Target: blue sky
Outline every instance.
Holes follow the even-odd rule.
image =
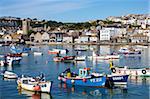
[[[80,22],[98,19],[104,19],[109,16],[120,16],[130,14],[146,14],[150,13],[150,0],[1,0],[0,3],[0,16],[11,16],[25,18],[29,18],[27,17],[34,18],[50,20],[53,20],[65,22]]]

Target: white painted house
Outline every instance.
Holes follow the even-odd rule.
[[[80,42],[79,40],[80,43],[85,43],[89,42],[89,36],[87,35],[83,35],[79,36],[79,38]]]
[[[35,42],[39,43],[42,42],[42,34],[38,32],[37,32],[34,37],[34,42]]]
[[[147,42],[148,40],[148,36],[147,35],[139,34],[134,34],[130,36],[131,42],[136,43]]]
[[[114,30],[111,28],[104,28],[100,30],[100,41],[110,41],[111,33],[114,34]]]
[[[73,37],[69,35],[65,34],[63,36],[63,42],[66,43],[72,43],[73,39]]]
[[[50,37],[48,33],[46,32],[45,31],[42,35],[42,42],[49,42]]]

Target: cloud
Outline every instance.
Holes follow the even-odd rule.
[[[15,14],[24,16],[22,15],[27,15],[31,16],[34,15],[38,15],[42,14],[41,15],[45,13],[49,13],[50,15],[52,14],[56,14],[68,11],[81,9],[84,8],[88,7],[91,1],[85,0],[71,0],[73,1],[67,0],[13,0],[13,3],[12,0],[10,0],[10,2],[6,0],[2,0],[2,4],[3,4],[0,8],[1,13],[5,15],[6,14],[11,14],[9,15],[13,14],[13,15]]]

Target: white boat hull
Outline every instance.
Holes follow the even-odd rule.
[[[51,89],[51,82],[48,82],[44,83],[40,83],[37,85],[41,86],[41,89],[38,91],[43,92],[50,93]],[[33,91],[37,91],[35,90],[34,90],[34,86],[35,88],[36,84],[24,84],[23,83],[19,84],[20,87],[26,90]],[[47,87],[42,87],[42,86],[46,86]]]
[[[125,74],[133,76],[150,76],[150,69],[144,69],[146,68],[140,69],[134,69],[120,68],[116,68],[118,67],[115,68],[112,70],[113,74],[123,74],[121,75]]]
[[[41,52],[33,52],[34,56],[39,56],[44,54]]]
[[[5,71],[3,75],[4,78],[12,79],[16,79],[18,77],[15,73],[7,71]]]
[[[51,91],[52,82],[50,81],[40,80],[40,78],[26,77],[21,77],[23,78],[19,78],[17,81],[18,86],[26,90],[38,92],[41,92],[50,93]]]
[[[22,56],[28,56],[30,54],[26,53],[22,53]]]
[[[74,58],[76,59],[74,60],[79,61],[85,61],[86,60],[86,56],[78,56]]]

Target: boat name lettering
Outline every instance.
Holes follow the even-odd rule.
[[[123,79],[123,77],[112,77],[113,80],[119,80]]]
[[[96,78],[94,79],[90,79],[91,82],[99,82],[103,80],[100,78]]]

